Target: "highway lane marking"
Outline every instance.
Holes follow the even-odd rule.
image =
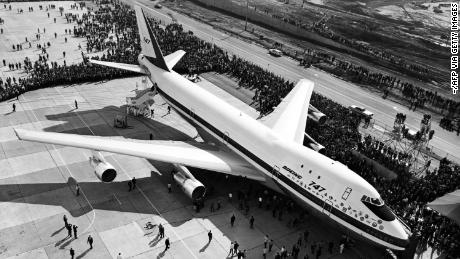
[[[264,58],[257,53],[252,53],[217,38],[221,44],[230,45],[230,47],[224,48],[228,50],[234,48],[249,55],[265,62],[269,61],[268,62],[272,64],[272,67],[275,66],[291,74],[301,78],[306,78],[295,71],[292,71],[280,65],[264,56]],[[358,100],[352,98],[341,93],[333,88],[329,87],[323,82],[313,81],[317,84],[323,88],[328,90],[350,101],[354,104],[358,104],[361,106],[365,107],[368,106]],[[324,71],[318,71],[320,72],[330,79],[339,81],[346,87],[347,85],[351,86],[355,88],[360,88],[355,85],[332,76]],[[186,24],[182,24],[183,26],[193,30],[198,31],[209,38],[213,39],[215,37],[195,27]],[[388,107],[389,103],[387,102],[382,102],[381,99],[368,94],[366,94],[366,97],[373,101],[381,104]],[[136,3],[152,11],[162,16],[171,19],[170,17],[158,11],[139,2]],[[440,143],[444,143],[444,146],[450,146],[452,143],[439,137],[434,134],[434,139],[438,140]],[[379,109],[372,109],[375,111],[379,112],[381,116],[388,117],[391,121],[394,117]],[[417,128],[417,126],[408,123],[407,125],[413,128]],[[336,87],[339,83],[333,82]],[[238,41],[240,39],[233,38]],[[245,42],[242,43],[252,45]],[[254,44],[251,44],[258,48]],[[453,156],[455,154],[449,154]]]

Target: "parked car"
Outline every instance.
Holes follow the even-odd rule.
[[[162,8],[162,5],[157,3],[157,4],[154,5],[155,8],[160,9]]]

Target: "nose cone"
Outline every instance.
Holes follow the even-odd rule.
[[[396,219],[391,222],[387,227],[385,232],[393,237],[395,242],[391,242],[394,246],[400,247],[399,249],[395,248],[394,249],[400,250],[404,250],[405,248],[409,243],[409,238],[411,234],[411,233],[407,226],[401,222],[397,217]]]

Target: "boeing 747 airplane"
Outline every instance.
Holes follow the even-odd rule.
[[[156,39],[142,9],[137,6],[136,11],[142,51],[138,58],[139,65],[135,65],[98,61],[90,61],[93,63],[132,71],[149,76],[157,91],[169,105],[208,136],[204,143],[173,141],[142,141],[118,140],[104,137],[33,131],[21,129],[15,129],[17,137],[22,140],[84,148],[94,151],[90,161],[98,178],[103,182],[112,182],[117,174],[113,166],[106,162],[99,151],[103,151],[134,156],[173,164],[177,170],[173,176],[187,195],[193,199],[203,197],[206,188],[188,171],[187,166],[204,169],[215,172],[245,177],[257,181],[277,191],[285,193],[316,213],[342,227],[347,231],[390,249],[404,250],[411,232],[405,225],[386,205],[374,187],[346,166],[304,146],[305,130],[310,100],[313,90],[313,82],[305,79],[300,80],[272,113],[262,119],[256,120],[171,70],[186,52],[179,50],[167,56],[163,56]]]

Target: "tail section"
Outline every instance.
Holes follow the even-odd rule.
[[[140,6],[135,6],[136,17],[140,36],[140,42],[142,50],[141,53],[152,63],[156,66],[170,72],[170,69],[166,63],[158,44],[157,40],[153,33],[152,29],[148,26],[147,19],[144,12]]]

